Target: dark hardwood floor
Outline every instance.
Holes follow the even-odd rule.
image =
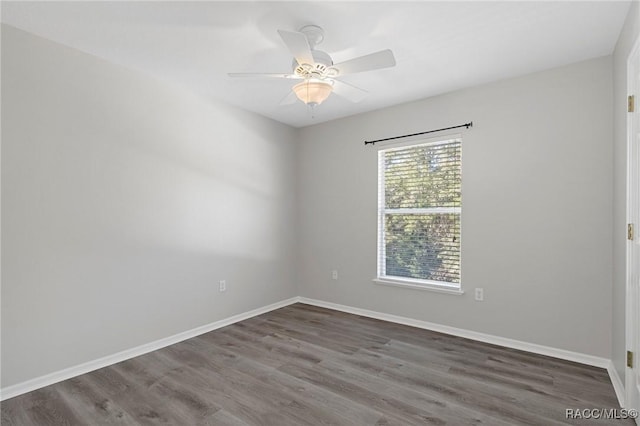
[[[302,304],[295,304],[188,340],[163,349],[1,402],[2,426],[15,425],[226,425],[524,425],[600,424],[633,425],[633,420],[573,420],[565,418],[565,409],[619,408],[606,370],[419,329]]]

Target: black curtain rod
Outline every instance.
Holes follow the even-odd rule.
[[[473,126],[473,122],[468,122],[468,123],[460,125],[444,128],[416,133],[399,136],[392,137],[370,141],[365,141],[364,143],[365,145],[370,144],[376,144],[374,143],[403,138],[410,137],[420,135],[437,132],[453,129],[464,127],[469,128]]]

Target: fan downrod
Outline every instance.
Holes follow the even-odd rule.
[[[299,32],[305,35],[312,50],[316,46],[320,44],[324,39],[324,30],[320,27],[316,25],[307,25],[300,28]]]

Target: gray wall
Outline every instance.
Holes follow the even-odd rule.
[[[148,77],[3,25],[2,39],[2,387],[8,386],[123,350],[297,295],[294,279],[294,194],[295,132],[287,126],[194,96]],[[227,279],[228,292],[218,293],[218,280]]]
[[[611,56],[602,58],[301,129],[298,163],[299,231],[298,247],[300,292],[303,296],[608,358],[611,350],[612,204],[612,73]],[[466,293],[460,296],[378,285],[371,282],[376,272],[376,209],[377,175],[376,150],[362,141],[459,124],[471,120],[475,126],[463,134],[462,286]],[[474,287],[484,287],[485,302],[473,301]],[[331,280],[331,269],[339,269],[339,281]]]
[[[612,313],[613,317],[612,350],[612,359],[616,370],[621,380],[625,381],[625,362],[626,358],[625,331],[626,269],[626,213],[627,129],[627,113],[626,109],[627,85],[627,59],[634,43],[640,35],[640,5],[636,0],[631,5],[625,24],[621,32],[613,57],[613,80],[614,102],[613,111],[614,115],[613,142],[613,300]]]

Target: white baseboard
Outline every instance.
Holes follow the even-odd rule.
[[[501,346],[525,351],[607,369],[612,361],[608,359],[594,356],[546,346],[511,339],[453,327],[394,315],[358,308],[303,297],[299,297],[299,302],[325,308],[401,324],[443,333]]]
[[[614,366],[612,361],[610,361],[607,367],[607,370],[610,378],[617,398],[621,408],[625,408],[625,403],[626,397],[625,388],[623,383]]]
[[[74,377],[163,348],[188,339],[264,313],[290,305],[299,301],[299,297],[294,297],[217,321],[183,332],[107,356],[29,380],[0,389],[0,401],[4,400]]]
[[[624,408],[624,388],[621,381],[610,360],[594,356],[501,337],[429,322],[374,311],[302,297],[294,297],[230,317],[180,333],[91,361],[42,376],[0,389],[0,401],[4,400],[83,374],[157,350],[165,347],[255,316],[296,303],[302,303],[396,323],[402,324],[511,348],[562,359],[607,369],[620,404]]]

